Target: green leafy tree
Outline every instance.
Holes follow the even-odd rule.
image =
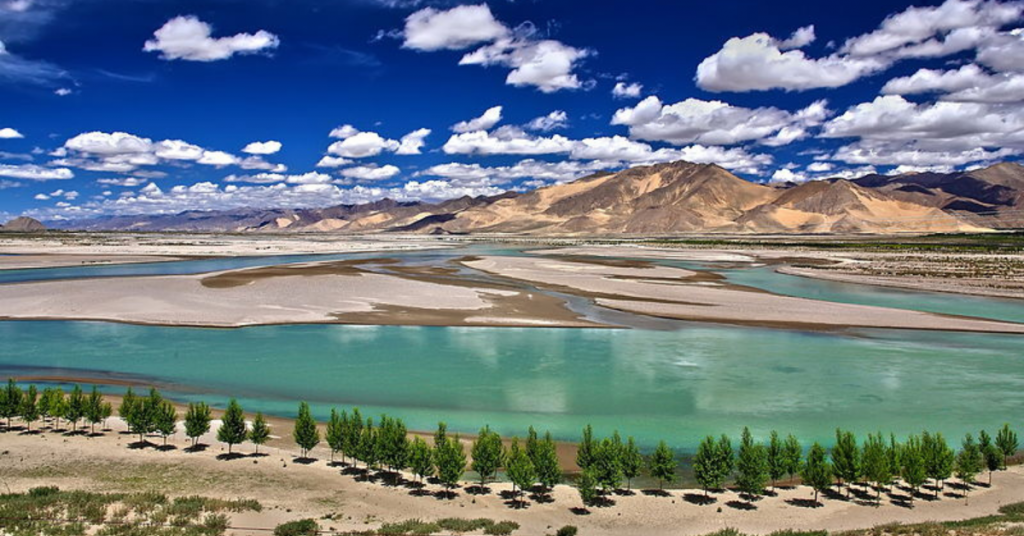
[[[492,431],[489,426],[483,426],[472,446],[471,452],[472,458],[472,468],[479,476],[481,489],[485,488],[488,481],[494,477],[498,469],[502,464],[502,441],[500,435]]]
[[[96,385],[94,385],[86,401],[85,408],[85,416],[86,420],[90,425],[90,434],[95,434],[95,425],[100,423],[104,420],[103,409],[105,403]]]
[[[982,468],[982,453],[972,435],[968,433],[963,440],[960,451],[955,460],[955,471],[956,477],[960,480],[964,487],[964,492],[965,502],[969,500],[968,497],[969,491],[974,483],[975,479]]]
[[[431,476],[434,472],[434,468],[430,448],[422,438],[417,436],[413,440],[410,447],[409,462],[410,468],[416,476],[420,479]]]
[[[924,484],[927,478],[927,467],[921,438],[918,436],[910,436],[902,448],[901,457],[901,476],[904,482],[912,488],[911,503],[918,492],[920,486]]]
[[[939,493],[944,487],[945,481],[952,475],[955,458],[955,453],[949,446],[941,433],[931,434],[925,431],[922,435],[922,447],[924,452],[926,467],[926,474],[936,483],[935,497],[938,497]]]
[[[850,484],[854,483],[861,475],[861,455],[854,433],[845,431],[836,428],[836,442],[832,451],[832,462],[834,475],[840,488],[846,483],[848,497],[850,493]]]
[[[986,431],[982,430],[979,435],[979,448],[984,462],[983,466],[988,472],[989,479],[988,483],[990,487],[992,483],[992,473],[1000,469],[1002,465],[1003,459],[1002,453],[998,446],[993,442],[991,437]]]
[[[584,507],[592,505],[597,498],[597,480],[590,470],[583,470],[577,481],[577,489],[580,495]]]
[[[26,430],[31,430],[31,424],[35,421],[40,418],[40,414],[38,402],[38,392],[35,385],[30,385],[26,390],[22,396],[19,414],[26,425]]]
[[[135,433],[132,424],[134,420],[134,413],[140,409],[141,403],[140,399],[134,392],[132,387],[128,387],[119,406],[118,412],[119,416],[127,425],[130,432]],[[59,396],[55,396],[55,398],[63,398],[63,393],[58,393]]]
[[[793,435],[789,433],[783,445],[783,460],[785,469],[785,473],[789,475],[789,479],[793,480],[795,476],[799,473],[802,467],[803,448],[798,439]]]
[[[657,447],[651,456],[648,462],[650,475],[659,481],[659,489],[663,489],[665,482],[670,482],[674,479],[676,466],[676,460],[674,454],[665,441],[660,441]],[[592,472],[589,476],[593,477]],[[584,471],[585,475],[588,472]]]
[[[745,427],[742,434],[737,463],[738,476],[737,483],[740,489],[750,497],[756,497],[763,494],[765,485],[769,478],[769,470],[767,456],[763,445],[755,443],[749,428]]]
[[[896,439],[895,434],[890,433],[890,440],[886,452],[889,468],[890,480],[886,483],[886,487],[890,487],[895,479],[898,478],[901,473],[901,459],[902,446]]]
[[[177,425],[177,413],[175,407],[170,401],[163,400],[156,406],[154,422],[154,429],[162,436],[163,443],[166,447],[168,437],[175,433]]]
[[[997,434],[995,443],[1002,453],[1003,457],[1003,463],[1002,468],[1005,470],[1009,458],[1015,455],[1018,448],[1018,438],[1016,432],[1010,429],[1009,424],[1005,424]]]
[[[191,440],[191,446],[195,448],[200,437],[206,434],[210,431],[212,419],[212,412],[209,406],[202,401],[197,403],[189,403],[184,419],[185,432],[187,437]]]
[[[450,495],[451,489],[455,487],[465,471],[466,465],[466,456],[462,444],[459,440],[458,436],[451,438],[444,436],[439,448],[435,444],[435,464],[437,468],[437,476]]]
[[[408,454],[409,446],[407,429],[401,419],[382,416],[379,438],[380,452],[380,461],[392,471],[396,473],[406,468],[408,464]]]
[[[621,462],[621,441],[618,445],[610,438],[605,438],[599,443],[594,451],[593,463],[591,468],[603,491],[607,491],[616,489],[620,486],[623,476]]]
[[[72,431],[77,431],[78,427],[78,422],[85,417],[86,407],[86,401],[84,393],[79,385],[75,385],[68,397],[68,405],[65,414],[65,419],[71,423]]]
[[[773,491],[775,490],[777,481],[785,476],[787,467],[784,455],[785,454],[784,445],[777,431],[772,430],[770,434],[770,437],[766,451],[768,470],[768,475],[771,481]]]
[[[730,438],[724,434],[719,439],[716,448],[716,466],[718,473],[717,479],[724,484],[731,476],[735,467],[735,463],[734,452]]]
[[[106,429],[107,428],[106,424],[108,419],[112,416],[113,412],[113,407],[111,403],[106,401],[102,402],[100,411],[101,413],[101,421],[103,424],[103,428]]]
[[[807,458],[801,473],[801,477],[804,484],[811,487],[814,491],[814,502],[818,504],[819,493],[827,490],[832,483],[832,465],[827,461],[825,449],[819,443],[815,442],[810,448],[807,454]]]
[[[270,437],[271,431],[270,427],[261,411],[255,415],[250,431],[249,429],[248,437],[249,441],[255,445],[255,451],[258,456],[260,446],[266,444]]]
[[[630,436],[622,450],[621,461],[623,475],[627,481],[627,489],[631,490],[631,484],[632,480],[640,475],[644,465],[644,459],[633,437]]]
[[[222,422],[217,432],[217,439],[222,442],[228,445],[228,454],[231,455],[234,445],[243,443],[247,435],[247,429],[242,408],[236,400],[232,398],[229,402],[228,406],[222,417]]]
[[[553,489],[555,485],[559,483],[562,477],[562,471],[559,462],[556,444],[552,438],[550,432],[546,432],[540,444],[541,446],[537,460],[532,460],[537,474],[537,480],[549,491]]]
[[[43,389],[37,404],[41,418],[45,421],[51,418],[50,409],[51,403],[55,390],[53,387],[47,387]]]
[[[13,379],[9,378],[6,388],[0,391],[0,417],[7,419],[7,430],[11,429],[11,422],[13,418],[18,417],[21,409],[21,404],[22,392]]]
[[[697,449],[692,462],[696,481],[705,492],[705,497],[709,497],[709,489],[717,489],[721,487],[722,483],[720,474],[719,463],[718,444],[715,438],[709,435],[702,440]]]
[[[357,451],[357,457],[365,464],[368,469],[377,469],[380,459],[380,452],[378,440],[379,435],[372,418],[367,418],[365,423],[361,428],[361,434]]]
[[[880,433],[876,434],[869,434],[863,447],[862,456],[862,474],[876,487],[876,505],[880,505],[881,499],[880,495],[882,487],[888,484],[892,478],[887,446]]]
[[[158,411],[163,398],[154,387],[147,397],[137,397],[129,391],[130,397],[126,394],[122,407],[122,415],[126,420],[132,433],[139,435],[140,443],[144,442],[147,435],[156,431]],[[70,407],[73,395],[68,398]],[[126,408],[125,404],[130,404]]]
[[[521,496],[523,491],[532,487],[536,480],[536,472],[532,462],[528,453],[525,449],[520,449],[518,438],[514,438],[508,448],[505,454],[505,464],[506,472],[510,480],[513,484],[513,493],[522,505]]]
[[[51,398],[48,404],[48,413],[55,420],[53,430],[60,430],[60,422],[67,412],[67,399],[63,392],[63,390],[59,388],[54,388]]]
[[[355,458],[359,450],[364,422],[363,418],[358,408],[354,408],[351,416],[347,418],[347,423],[344,428],[342,449],[343,455]],[[346,422],[344,411],[342,421]]]
[[[347,418],[343,420],[341,415],[332,407],[330,417],[327,424],[325,434],[325,439],[330,449],[330,460],[333,464],[335,454],[344,449],[344,437]]]
[[[583,429],[581,441],[578,446],[576,461],[579,468],[584,471],[590,468],[593,462],[594,452],[596,445],[593,435],[593,429],[589,424]]]
[[[307,458],[310,451],[318,445],[320,441],[320,435],[315,421],[311,414],[310,406],[305,402],[301,402],[299,406],[298,413],[294,426],[293,437],[296,443],[301,448],[301,458]]]

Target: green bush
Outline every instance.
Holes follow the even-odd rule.
[[[319,530],[319,528],[315,520],[311,519],[304,519],[280,524],[274,530],[274,536],[316,536]]]
[[[485,528],[484,533],[491,536],[507,536],[519,528],[519,524],[512,521],[501,521],[494,524],[490,527]]]
[[[380,536],[427,536],[439,532],[441,528],[438,523],[426,522],[417,519],[415,520],[410,520],[394,523],[386,523],[377,531]]]
[[[562,527],[556,532],[556,536],[576,536],[578,532],[577,526],[567,525]]]

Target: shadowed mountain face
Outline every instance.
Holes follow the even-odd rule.
[[[1010,162],[968,172],[904,174],[892,177],[872,175],[852,180],[836,179],[775,187],[748,182],[717,166],[676,162],[633,168],[615,173],[599,173],[570,182],[521,193],[509,192],[500,196],[454,199],[439,203],[399,202],[387,199],[363,205],[343,205],[319,209],[236,210],[207,212],[191,211],[170,215],[122,216],[72,222],[61,227],[92,230],[121,230],[239,232],[274,232],[289,231],[350,233],[373,232],[429,233],[620,234],[648,234],[702,232],[743,233],[862,233],[978,231],[994,227],[1019,227],[1024,206],[1024,167]]]
[[[36,232],[45,231],[47,228],[40,222],[32,218],[26,217],[18,217],[0,226],[0,232]]]

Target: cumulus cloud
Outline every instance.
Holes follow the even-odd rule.
[[[496,20],[486,4],[458,6],[443,12],[429,7],[415,12],[407,17],[405,23],[403,47],[422,51],[451,50],[461,50],[481,43],[490,42],[508,35],[509,31],[505,25]]]
[[[417,173],[417,176],[433,176],[442,177],[458,184],[493,185],[504,184],[517,179],[534,179],[559,183],[571,181],[588,174],[605,169],[605,162],[586,162],[570,161],[548,162],[531,159],[526,159],[509,166],[483,166],[479,164],[451,163],[439,164]]]
[[[136,187],[144,184],[149,181],[146,179],[142,179],[134,177],[128,177],[124,178],[103,178],[97,179],[97,183],[103,185],[116,186],[129,188],[130,187]]]
[[[999,71],[1010,72],[1024,72],[1024,29],[1017,29],[997,35],[981,46],[977,55],[977,60],[981,63]]]
[[[361,132],[353,126],[349,124],[346,124],[341,126],[337,127],[330,132],[329,135],[332,138],[341,139],[345,139]]]
[[[16,165],[0,164],[0,177],[5,177],[28,180],[44,181],[49,180],[65,180],[74,178],[74,174],[70,169],[64,168],[54,168],[44,167],[32,164]]]
[[[481,130],[452,135],[441,149],[448,154],[470,154],[483,155],[502,154],[525,155],[537,155],[569,152],[572,146],[572,141],[562,135],[555,135],[551,137],[533,136],[516,127],[506,126],[491,132]]]
[[[402,171],[397,167],[392,165],[376,166],[369,165],[365,166],[359,166],[343,169],[338,173],[345,177],[365,181],[387,180],[397,175]]]
[[[692,98],[670,105],[663,104],[657,96],[649,96],[635,106],[620,109],[613,115],[612,124],[629,126],[631,137],[651,141],[662,141],[680,145],[693,143],[716,145],[729,145],[758,139],[768,145],[784,145],[807,136],[806,129],[821,124],[830,114],[824,101],[817,101],[806,108],[793,113],[772,107],[752,108],[737,107],[721,101],[708,101]]]
[[[451,130],[457,133],[462,133],[483,130],[489,130],[501,121],[503,107],[499,105],[487,109],[481,116],[465,121],[459,122],[452,126]]]
[[[145,42],[143,50],[147,52],[160,52],[160,58],[167,60],[182,60],[207,62],[227,59],[237,54],[250,54],[269,51],[278,47],[280,42],[277,36],[262,29],[253,34],[240,33],[233,36],[216,38],[212,37],[212,27],[195,16],[178,16],[168,21],[160,28],[154,32],[154,38]]]
[[[0,128],[0,139],[10,139],[25,138],[19,131],[9,127]]]
[[[333,168],[342,167],[353,163],[353,160],[341,157],[337,157],[328,155],[321,158],[316,165],[316,167],[323,168]]]
[[[152,140],[123,132],[108,133],[96,131],[79,134],[69,139],[64,144],[65,149],[97,155],[118,155],[146,153],[152,150]]]
[[[612,95],[617,98],[639,98],[641,94],[643,86],[638,83],[628,83],[621,81],[616,83],[612,90]]]
[[[532,130],[548,132],[547,131],[565,128],[568,126],[568,116],[566,112],[561,110],[556,110],[546,115],[535,118],[526,124],[525,128]]]
[[[329,153],[349,158],[362,158],[379,155],[384,151],[396,151],[400,146],[400,142],[384,138],[375,132],[360,132],[331,144],[328,148]]]
[[[1019,102],[1024,101],[1024,73],[1004,73],[990,74],[976,64],[968,64],[954,70],[921,69],[910,76],[895,78],[886,83],[882,90],[882,94],[910,95],[914,94],[941,93],[939,99],[950,101],[1000,103]]]
[[[395,154],[400,155],[416,155],[421,154],[421,150],[425,144],[425,139],[432,131],[426,128],[421,128],[407,134],[400,139],[399,147],[395,150]]]
[[[221,151],[204,151],[201,157],[196,162],[200,164],[221,167],[238,164],[241,161],[238,157],[229,153]]]
[[[274,154],[280,151],[283,145],[278,141],[270,140],[262,143],[258,141],[247,144],[242,150],[243,152],[258,155],[267,155]]]

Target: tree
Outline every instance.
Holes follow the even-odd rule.
[[[774,491],[778,480],[785,476],[787,467],[785,457],[785,452],[784,445],[777,432],[773,430],[770,434],[769,442],[766,451],[768,475],[771,481],[773,491]]]
[[[986,431],[982,430],[979,435],[979,448],[984,462],[983,467],[989,472],[989,487],[992,483],[992,473],[1001,467],[1003,460],[1002,451],[992,441],[991,437]]]
[[[112,416],[113,412],[113,408],[111,403],[104,401],[101,405],[100,413],[101,417],[101,421],[103,424],[103,428],[106,429],[107,428],[106,424],[108,419]]]
[[[407,430],[401,419],[382,416],[378,439],[380,454],[380,462],[389,468],[392,472],[397,473],[405,468],[408,464],[408,452],[409,446]]]
[[[541,449],[537,460],[532,460],[537,474],[537,480],[549,491],[553,489],[555,485],[559,483],[562,477],[562,472],[558,458],[557,447],[550,433],[546,432],[541,444]]]
[[[717,489],[722,485],[720,474],[718,456],[718,445],[714,437],[709,435],[702,440],[698,447],[692,462],[696,481],[701,486],[705,493],[705,497],[709,497],[709,489],[713,488]]]
[[[24,393],[21,400],[20,409],[19,413],[26,425],[26,430],[31,430],[31,424],[40,417],[38,401],[38,393],[35,385],[30,385]]]
[[[580,495],[583,505],[586,506],[593,504],[597,497],[597,481],[596,479],[590,470],[583,470],[577,482],[577,489]]]
[[[745,427],[742,434],[737,463],[738,474],[737,483],[740,489],[750,497],[756,497],[763,494],[765,484],[769,477],[767,457],[764,446],[754,442],[749,428]]]
[[[9,378],[6,388],[0,391],[0,417],[6,418],[7,422],[7,429],[11,430],[11,420],[19,415],[21,408],[21,403],[22,391],[16,384],[13,378]]]
[[[719,439],[716,448],[716,465],[718,481],[724,483],[732,474],[735,466],[734,453],[731,441],[727,435],[723,434]]]
[[[627,438],[627,442],[622,451],[621,462],[623,475],[627,480],[627,489],[631,489],[631,481],[640,475],[644,465],[644,459],[633,437],[631,436]]]
[[[137,397],[129,390],[122,403],[121,414],[126,421],[132,433],[139,435],[139,442],[145,442],[145,436],[156,431],[158,412],[163,399],[154,387],[146,398]],[[69,408],[71,404],[71,397],[69,397]]]
[[[129,386],[122,398],[118,412],[119,416],[126,424],[130,431],[134,433],[132,426],[134,419],[133,413],[139,409],[140,404],[140,400],[134,392]],[[60,392],[56,398],[63,398],[63,394]]]
[[[890,477],[885,486],[889,487],[893,484],[893,480],[901,475],[901,457],[902,445],[899,444],[896,439],[895,434],[890,433],[890,439],[888,448],[886,450],[886,455],[889,467],[889,473]]]
[[[982,467],[982,454],[972,435],[967,433],[962,443],[961,450],[955,460],[955,472],[956,476],[964,486],[964,492],[965,502],[969,501],[968,496],[969,491]]]
[[[366,422],[361,428],[361,433],[357,450],[357,457],[363,461],[368,469],[373,469],[377,468],[380,458],[380,451],[378,447],[378,430],[374,428],[373,418],[367,418]]]
[[[786,439],[783,446],[783,457],[785,469],[784,470],[789,476],[790,480],[793,480],[796,474],[800,472],[802,465],[803,449],[797,438],[793,435],[789,434]]]
[[[245,441],[247,434],[246,424],[243,411],[236,399],[232,398],[229,402],[228,406],[223,415],[221,425],[217,432],[217,439],[222,442],[228,445],[228,454],[231,455],[234,444],[239,444]]]
[[[294,426],[293,437],[296,443],[301,448],[301,457],[306,458],[309,452],[319,444],[320,440],[320,435],[315,421],[311,414],[310,408],[307,402],[300,402],[298,413]]]
[[[435,445],[435,464],[437,468],[437,476],[448,492],[457,485],[459,480],[461,479],[466,467],[466,456],[462,445],[457,435],[454,439],[443,436],[440,445]]]
[[[863,475],[876,487],[876,505],[880,505],[880,498],[881,488],[892,480],[892,473],[890,469],[890,462],[886,444],[883,439],[881,433],[876,435],[869,434],[863,448],[862,461]]]
[[[344,436],[346,423],[334,408],[332,408],[330,417],[326,427],[325,438],[331,452],[330,457],[332,464],[334,461],[334,454],[343,450],[344,444]]]
[[[48,412],[55,421],[53,430],[60,430],[60,420],[63,418],[67,411],[67,400],[63,392],[60,388],[54,388],[48,407]]]
[[[676,462],[674,454],[665,441],[660,441],[657,447],[649,459],[649,471],[650,475],[659,480],[659,489],[663,489],[665,482],[670,482],[674,479],[676,466]],[[593,477],[592,473],[589,477]],[[584,471],[585,475],[588,472]]]
[[[342,418],[343,423],[347,423],[344,429],[342,450],[343,456],[347,456],[355,458],[359,450],[364,422],[359,409],[354,407],[351,417],[346,419],[347,414],[343,411]]]
[[[72,428],[72,432],[77,431],[78,425],[78,421],[82,420],[85,415],[86,407],[86,402],[84,394],[80,386],[75,384],[68,398],[68,403],[65,414],[65,419],[71,422]]]
[[[861,475],[861,461],[860,452],[854,434],[848,431],[843,431],[836,428],[836,443],[833,448],[832,455],[833,472],[841,489],[845,481],[847,490],[847,497],[850,493],[850,484],[854,483]]]
[[[260,446],[266,444],[270,437],[271,430],[262,412],[257,412],[253,421],[252,426],[248,434],[249,441],[255,445],[255,451],[258,456]]]
[[[1005,471],[1009,457],[1014,456],[1018,448],[1018,440],[1016,432],[1010,429],[1009,424],[1005,424],[996,435],[996,444],[1002,453],[1003,457],[1003,462],[1002,467]]]
[[[163,439],[164,447],[167,443],[167,438],[175,433],[177,424],[177,415],[175,407],[170,401],[163,400],[156,406],[154,418],[154,428],[160,434]]]
[[[210,430],[212,418],[212,413],[210,407],[204,402],[189,403],[184,419],[184,423],[186,435],[191,441],[191,446],[195,448],[200,437],[208,433]]]
[[[814,503],[818,504],[819,493],[828,489],[832,482],[832,465],[827,461],[825,449],[819,443],[815,442],[810,448],[807,454],[807,459],[804,465],[801,473],[801,477],[805,485],[811,486],[814,491]]]
[[[944,483],[952,474],[955,457],[955,453],[949,446],[941,433],[931,434],[925,431],[922,435],[922,447],[925,459],[926,475],[936,483],[935,498],[939,493],[944,487]]]
[[[55,389],[50,387],[45,387],[42,392],[37,403],[37,405],[40,415],[44,422],[51,417],[50,410],[51,402],[55,392]]]
[[[409,464],[411,469],[417,477],[421,479],[432,475],[434,467],[431,458],[430,448],[422,438],[417,436],[414,439],[410,447],[409,458]]]
[[[620,455],[621,453],[621,441],[618,445],[611,438],[605,438],[598,444],[594,451],[592,464],[591,468],[603,491],[613,490],[619,487],[623,478]]]
[[[593,431],[591,425],[588,424],[583,430],[581,440],[578,446],[576,461],[579,468],[584,471],[590,468],[593,462],[594,452],[596,446],[593,437]]]
[[[96,385],[94,385],[86,401],[85,408],[85,418],[90,424],[90,434],[95,434],[95,425],[104,420],[103,411],[104,401]]]
[[[911,496],[911,503],[918,492],[919,488],[927,480],[927,468],[921,440],[920,436],[910,436],[902,448],[901,457],[901,476],[904,482],[914,490]]]
[[[481,490],[485,487],[488,481],[494,477],[502,462],[502,442],[499,434],[492,431],[489,426],[483,426],[472,446],[471,452],[472,456],[472,469],[479,474]]]
[[[518,438],[514,438],[512,441],[505,454],[505,464],[506,472],[513,485],[513,493],[517,498],[521,498],[522,491],[531,488],[536,480],[536,472],[527,450],[519,448]]]

